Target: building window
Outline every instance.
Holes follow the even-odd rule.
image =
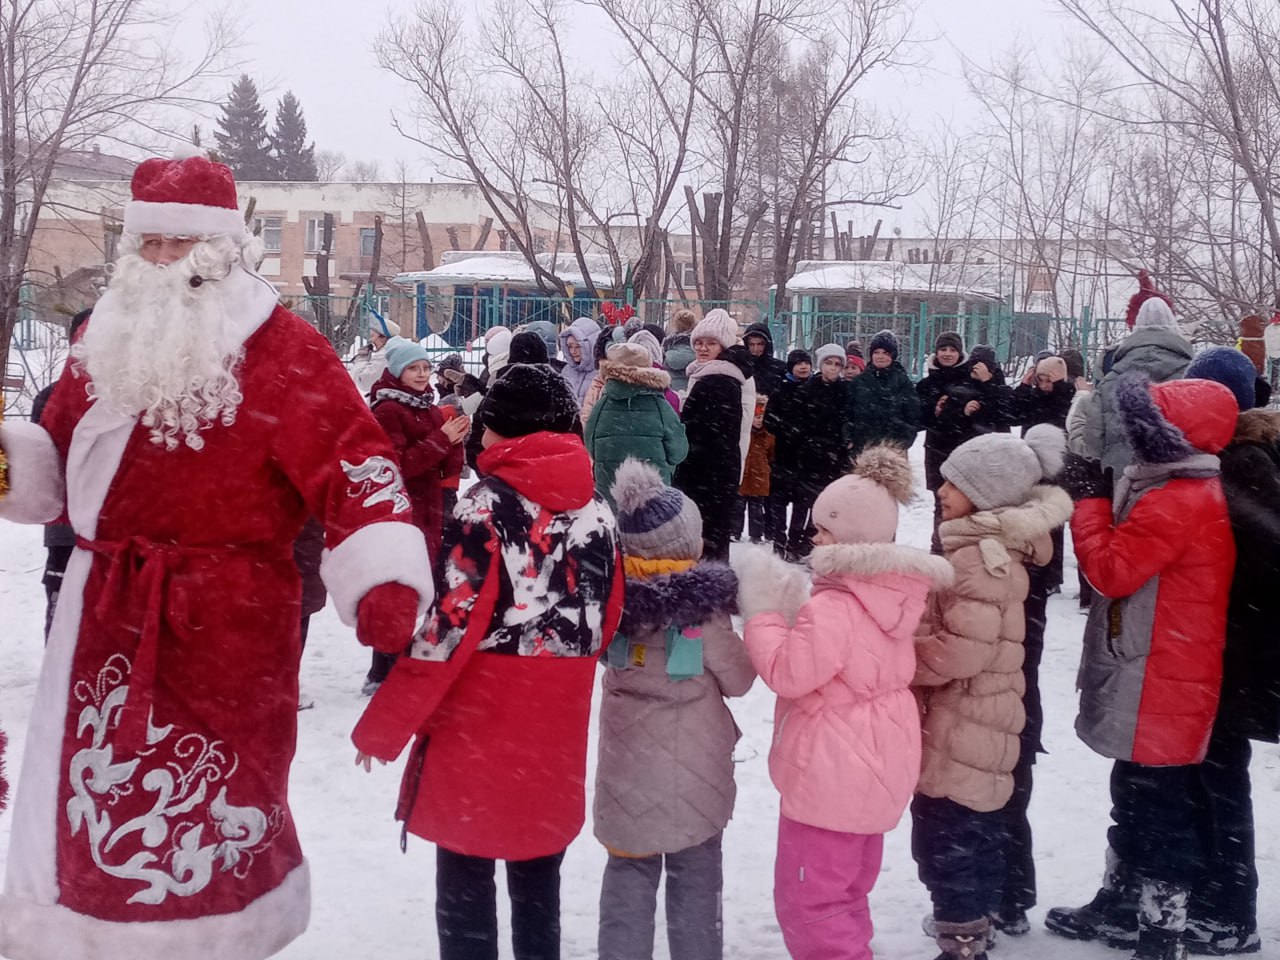
[[[1032,293],[1049,293],[1053,291],[1056,279],[1055,272],[1044,266],[1032,266],[1028,274],[1028,291]]]
[[[374,252],[376,237],[376,232],[375,228],[361,228],[360,233],[360,240],[359,255],[363,258],[373,258]]]
[[[920,263],[920,252],[919,248],[909,248],[907,252],[908,254],[908,262],[913,264]]]
[[[697,287],[698,279],[698,271],[695,263],[691,262],[685,262],[681,264],[681,282],[683,287],[687,289],[693,289]]]
[[[283,217],[255,217],[253,223],[253,229],[262,241],[265,254],[281,253],[281,245]]]
[[[304,251],[309,254],[315,254],[323,252],[324,230],[324,217],[307,219],[305,223]]]

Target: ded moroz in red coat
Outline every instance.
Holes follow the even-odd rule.
[[[409,831],[458,854],[495,859],[526,860],[563,852],[584,824],[587,735],[593,683],[599,654],[615,633],[621,614],[624,585],[614,519],[605,500],[595,495],[591,463],[581,439],[573,435],[541,432],[497,443],[480,456],[478,466],[484,478],[461,497],[443,545],[445,591],[433,620],[377,691],[352,734],[360,752],[391,762],[414,736],[397,815]]]
[[[138,421],[86,396],[87,377],[68,366],[39,426],[0,426],[0,442],[11,456],[17,489],[0,506],[0,516],[29,523],[55,519],[66,491],[66,514],[80,541],[68,566],[36,695],[14,811],[4,896],[0,901],[0,953],[16,960],[260,960],[280,950],[306,928],[309,912],[309,874],[288,806],[288,776],[296,739],[300,582],[290,548],[308,514],[324,523],[328,549],[321,572],[342,620],[353,625],[359,599],[376,584],[397,581],[417,589],[424,604],[432,598],[429,562],[389,445],[328,343],[300,319],[277,305],[273,289],[240,270],[220,283],[235,290],[234,315],[244,318],[244,358],[237,374],[243,399],[233,425],[208,428],[203,450],[158,447]]]
[[[1239,407],[1229,389],[1208,380],[1183,380],[1152,385],[1144,378],[1129,376],[1116,382],[1115,401],[1137,460],[1117,483],[1113,502],[1098,497],[1079,501],[1072,519],[1073,542],[1081,567],[1098,594],[1090,613],[1078,683],[1081,693],[1077,732],[1092,749],[1109,758],[1153,766],[1197,764],[1204,759],[1221,692],[1228,602],[1235,561],[1235,548],[1216,456],[1233,437]]]
[[[443,521],[443,480],[460,474],[463,466],[464,445],[451,443],[441,429],[447,418],[442,410],[433,403],[431,390],[420,392],[411,390],[387,370],[371,389],[371,408],[375,418],[386,434],[398,456],[402,475],[413,507],[413,518],[426,537],[431,557],[435,559],[440,549]]]

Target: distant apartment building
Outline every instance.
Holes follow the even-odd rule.
[[[446,250],[504,250],[511,245],[478,187],[465,183],[243,182],[238,184],[240,207],[247,212],[252,203],[251,225],[263,242],[265,256],[259,271],[277,287],[286,302],[301,301],[307,294],[304,278],[315,279],[326,263],[331,297],[353,297],[372,278],[378,218],[382,225],[382,241],[375,286],[385,290],[388,277],[435,264]],[[52,182],[35,236],[29,266],[36,307],[63,313],[91,304],[117,251],[123,205],[129,196],[129,182],[123,179],[66,180]],[[532,228],[536,244],[552,250],[557,226],[553,212],[534,209]],[[325,215],[332,216],[332,234],[327,249],[325,245]]]

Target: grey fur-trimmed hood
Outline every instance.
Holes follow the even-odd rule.
[[[719,562],[703,561],[686,571],[643,579],[627,577],[623,612],[619,629],[624,635],[665,628],[673,624],[683,625],[701,623],[717,613],[736,614],[738,609],[738,578],[730,567]]]
[[[832,577],[848,575],[867,577],[885,574],[896,574],[924,577],[930,581],[934,589],[949,587],[954,580],[954,570],[946,559],[932,555],[920,549],[892,543],[846,543],[815,547],[809,559],[809,565],[816,577]]]

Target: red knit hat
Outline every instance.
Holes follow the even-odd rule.
[[[245,222],[239,210],[234,177],[229,167],[209,160],[202,155],[176,159],[153,158],[144,161],[135,169],[131,186],[133,200],[125,204],[123,230],[131,234],[157,234],[186,237],[222,235],[239,236],[245,232]]]
[[[1155,298],[1162,299],[1172,310],[1173,304],[1171,298],[1157,290],[1146,269],[1139,271],[1137,277],[1139,284],[1139,291],[1130,298],[1126,313],[1126,324],[1130,329],[1134,328],[1135,323],[1139,310],[1146,301]]]

